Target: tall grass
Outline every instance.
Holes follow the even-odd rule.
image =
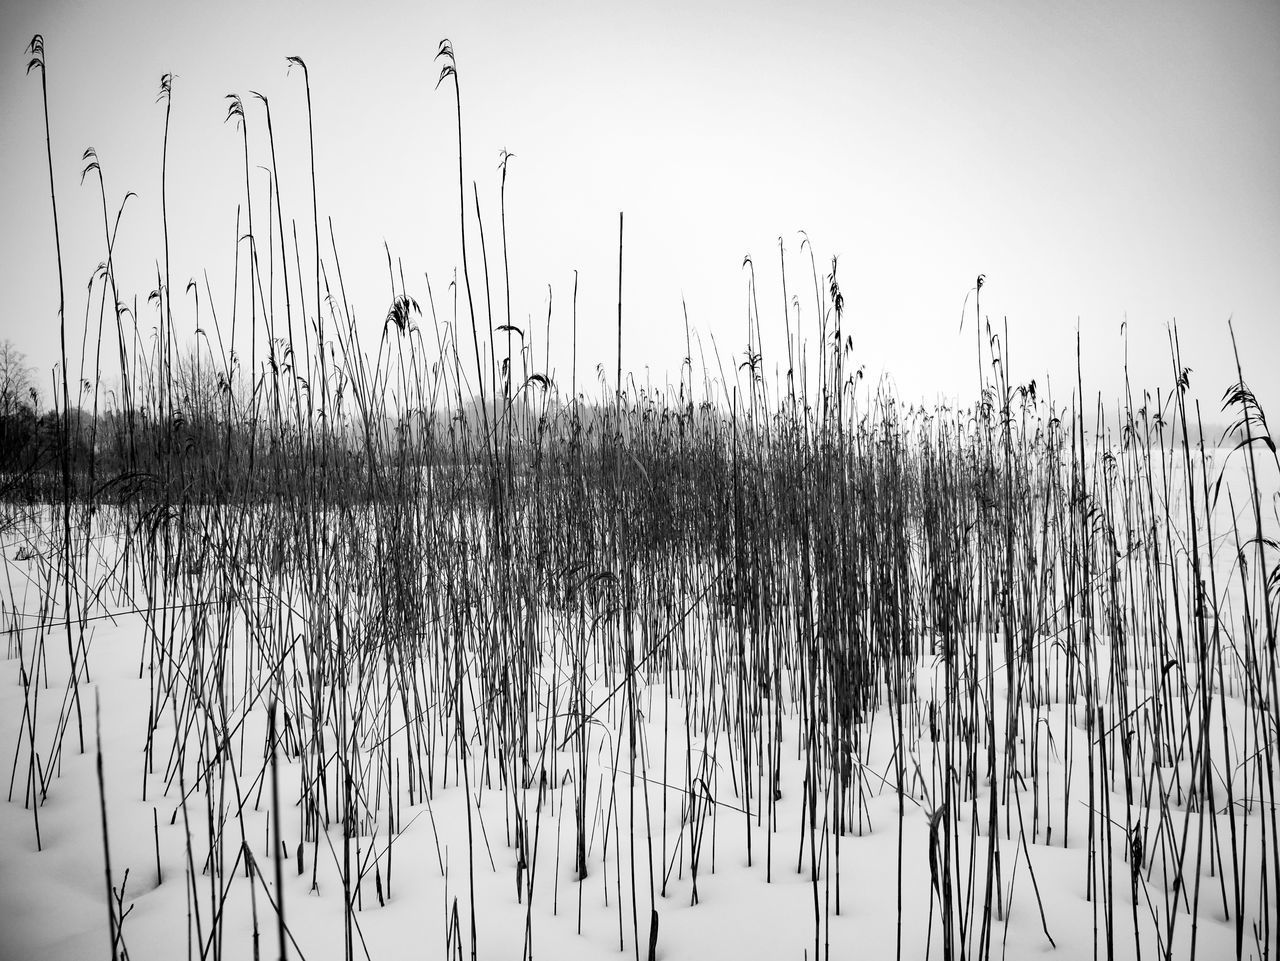
[[[299,249],[290,266],[269,107],[252,149],[269,153],[267,259],[259,258],[248,125],[238,96],[227,113],[243,130],[247,233],[236,236],[229,350],[198,339],[173,354],[182,308],[169,297],[167,238],[159,342],[148,352],[136,318],[116,306],[118,371],[101,368],[103,324],[83,378],[120,385],[92,416],[93,454],[76,457],[63,348],[61,498],[5,507],[8,543],[21,542],[35,596],[10,589],[2,610],[24,697],[10,777],[40,839],[40,812],[56,782],[73,719],[85,752],[79,712],[94,618],[136,617],[148,702],[138,770],[123,771],[181,834],[191,957],[223,957],[227,904],[250,899],[256,958],[261,911],[283,957],[298,949],[286,919],[286,890],[338,884],[345,958],[363,954],[362,913],[396,898],[395,855],[415,819],[437,828],[434,801],[452,784],[465,798],[466,882],[436,835],[437,866],[452,900],[439,935],[447,953],[475,957],[485,954],[477,876],[507,866],[525,915],[524,955],[534,957],[534,893],[560,911],[560,884],[574,883],[578,930],[589,885],[615,913],[618,949],[657,957],[662,903],[679,895],[694,903],[733,850],[764,885],[793,870],[809,884],[812,957],[829,958],[833,920],[849,911],[849,846],[858,835],[896,830],[896,954],[917,897],[927,900],[928,953],[947,959],[1001,956],[1020,881],[1052,945],[1042,867],[1047,845],[1080,850],[1097,954],[1140,957],[1195,953],[1201,918],[1226,919],[1239,956],[1276,957],[1280,846],[1276,815],[1277,610],[1280,574],[1265,471],[1280,467],[1263,413],[1241,373],[1223,400],[1233,419],[1225,461],[1203,436],[1175,339],[1171,343],[1172,390],[1106,411],[1077,388],[1065,399],[1012,380],[1007,341],[979,316],[979,399],[967,409],[920,408],[861,381],[835,267],[821,276],[809,241],[813,310],[789,298],[782,242],[786,381],[770,392],[753,268],[745,358],[696,379],[690,338],[677,386],[624,379],[621,216],[616,382],[579,395],[576,355],[566,395],[535,330],[511,325],[503,156],[500,187],[506,324],[478,322],[467,253],[469,226],[484,244],[477,185],[467,203],[456,56],[444,40],[440,81],[454,80],[462,273],[451,316],[426,318],[388,252],[391,307],[371,353],[345,294],[336,242],[321,252],[313,146],[310,164],[315,294],[307,300]],[[124,882],[115,896],[107,862],[112,954],[124,953]],[[903,842],[913,831],[927,839],[927,885]],[[234,349],[247,299],[249,366]],[[500,797],[503,830],[485,813],[484,795]],[[55,630],[67,637],[66,665],[47,644]],[[111,298],[114,229],[105,238]],[[559,868],[562,833],[572,868]]]

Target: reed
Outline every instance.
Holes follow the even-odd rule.
[[[313,138],[309,168],[314,277],[285,249],[289,172],[277,165],[269,101],[252,139],[240,98],[228,102],[242,139],[245,220],[237,209],[229,342],[222,342],[212,289],[187,301],[169,297],[168,243],[155,293],[163,328],[150,348],[115,285],[115,234],[95,153],[106,246],[93,351],[87,310],[80,361],[95,407],[72,415],[64,340],[55,483],[48,466],[22,473],[26,500],[5,500],[6,582],[0,613],[22,690],[10,774],[42,848],[41,809],[57,791],[90,660],[108,662],[92,626],[110,618],[135,632],[140,715],[137,756],[97,755],[111,952],[127,957],[123,922],[133,905],[164,900],[181,870],[191,958],[261,956],[261,925],[273,926],[278,957],[301,955],[317,933],[291,928],[307,895],[343,900],[320,954],[364,955],[380,910],[438,880],[446,954],[471,957],[547,953],[564,883],[574,885],[576,933],[651,960],[667,951],[666,900],[708,901],[735,875],[782,893],[793,870],[804,883],[805,917],[794,951],[827,959],[866,919],[865,842],[888,830],[895,840],[877,875],[891,894],[894,955],[987,960],[1010,951],[1019,916],[1034,913],[1043,944],[1124,957],[1195,957],[1228,937],[1238,956],[1275,957],[1280,858],[1275,769],[1280,574],[1267,473],[1280,460],[1242,368],[1223,400],[1233,422],[1221,444],[1207,442],[1174,331],[1169,392],[1106,403],[1087,397],[1082,370],[1065,400],[1013,376],[1009,337],[977,314],[979,379],[971,406],[921,408],[862,378],[835,258],[824,275],[807,236],[814,315],[804,319],[780,240],[782,318],[767,318],[748,257],[746,352],[695,370],[689,326],[677,384],[627,376],[623,346],[623,219],[620,214],[615,382],[578,393],[576,271],[568,396],[549,367],[553,293],[542,332],[512,324],[504,152],[497,185],[504,299],[494,326],[478,182],[467,198],[456,57],[444,40],[440,81],[454,79],[462,278],[450,318],[386,250],[390,309],[368,349],[346,296],[334,232],[321,252]],[[136,852],[106,822],[108,783],[136,783],[150,811]],[[1086,925],[1065,929],[1048,878],[1064,862],[1088,900]],[[471,213],[484,262],[487,326],[478,317],[467,254]],[[107,298],[114,302],[118,381],[107,385],[100,358]],[[786,371],[770,390],[764,325],[786,330]],[[111,864],[137,867],[155,865],[155,888],[114,886]],[[176,336],[210,318],[221,346]],[[259,252],[262,192],[267,189],[267,257]],[[253,185],[253,159],[269,160],[266,184]],[[130,922],[138,954],[148,915]],[[514,941],[492,917],[515,917]]]

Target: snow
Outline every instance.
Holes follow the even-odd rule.
[[[57,540],[47,514],[10,525],[5,542],[7,656],[0,663],[0,741],[12,756],[12,788],[0,811],[0,956],[15,959],[79,959],[111,956],[96,752],[101,748],[111,868],[124,916],[120,945],[134,961],[186,957],[276,957],[276,903],[283,899],[291,958],[326,959],[360,957],[549,958],[647,957],[651,907],[659,916],[656,959],[893,957],[943,957],[943,923],[930,872],[930,817],[940,807],[942,768],[924,716],[946,708],[946,679],[940,658],[917,658],[902,819],[894,783],[895,718],[886,706],[862,723],[850,822],[840,835],[821,795],[816,832],[805,821],[804,729],[784,697],[776,808],[761,810],[766,766],[752,759],[752,795],[744,802],[730,721],[706,726],[704,712],[733,694],[676,670],[637,674],[637,778],[632,779],[626,686],[578,731],[568,676],[572,616],[545,612],[534,718],[542,725],[524,782],[504,787],[500,759],[474,740],[468,749],[471,796],[459,782],[453,731],[437,731],[430,794],[409,803],[405,712],[377,672],[348,674],[347,694],[363,705],[330,714],[354,724],[368,770],[355,772],[375,797],[362,796],[357,830],[344,839],[339,817],[305,844],[300,794],[306,761],[284,749],[278,754],[283,888],[275,884],[266,689],[250,680],[283,649],[285,690],[304,691],[312,680],[271,627],[307,621],[284,600],[243,602],[223,614],[207,608],[146,613],[147,600],[120,579],[76,611],[85,620],[68,634],[55,576]],[[1106,953],[1105,911],[1087,884],[1105,873],[1090,859],[1087,730],[1060,696],[1041,707],[1040,782],[998,799],[1000,902],[992,905],[991,957],[1090,959]],[[1235,929],[1222,912],[1232,893],[1208,855],[1200,862],[1199,904],[1177,907],[1168,946],[1169,863],[1150,840],[1133,911],[1123,789],[1107,790],[1112,825],[1096,817],[1095,853],[1109,832],[1115,956],[1135,958],[1135,922],[1144,955],[1209,958],[1235,956]],[[977,880],[966,924],[982,919],[990,782],[973,797],[958,793],[955,843],[964,871],[971,861]],[[1242,820],[1254,832],[1240,851],[1250,925],[1265,914],[1257,884],[1263,817],[1257,807]],[[1239,693],[1221,693],[1228,723],[1205,733],[1240,756],[1248,718]],[[224,702],[195,680],[195,655],[209,654],[230,637]],[[126,545],[118,529],[101,522],[87,583],[97,582]],[[1200,815],[1173,798],[1166,830],[1191,838],[1189,862],[1195,862]],[[588,876],[576,878],[574,805],[581,790],[587,800]],[[169,675],[178,694],[162,703],[150,755],[146,748],[154,671]],[[227,588],[207,571],[188,585],[192,598],[216,606]],[[993,677],[997,744],[1004,744],[1007,690],[999,661]],[[347,931],[342,882],[345,860],[363,866]],[[599,706],[620,678],[595,666],[585,703]],[[528,865],[520,865],[512,821],[518,799],[529,832]],[[71,686],[68,637],[78,646],[82,625],[87,668]],[[1133,806],[1133,822],[1151,825],[1156,806]],[[186,645],[158,658],[166,629]],[[689,687],[703,686],[694,717],[687,716]],[[1244,776],[1215,770],[1219,791]],[[1153,768],[1136,776],[1171,778],[1173,767]],[[691,864],[695,846],[699,857],[696,905]],[[579,785],[576,768],[585,754],[589,776]],[[1246,957],[1258,957],[1255,939],[1246,932]],[[1105,638],[1095,650],[1099,664],[1109,661]],[[472,731],[485,706],[471,701]],[[328,727],[331,750],[344,733]]]

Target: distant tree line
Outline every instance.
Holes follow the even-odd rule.
[[[0,343],[0,491],[6,491],[22,476],[31,477],[58,448],[59,422],[53,411],[40,412],[39,394],[32,379],[33,371],[25,355],[8,339]]]

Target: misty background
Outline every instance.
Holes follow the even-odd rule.
[[[1275,420],[1280,394],[1274,371],[1280,348],[1280,11],[1276,3],[882,4],[380,4],[374,9],[330,2],[214,5],[55,2],[7,4],[0,15],[7,56],[0,63],[0,185],[2,332],[32,363],[46,402],[58,353],[57,280],[38,74],[26,75],[23,47],[36,31],[44,35],[73,378],[90,274],[107,255],[96,179],[80,180],[85,148],[97,151],[112,216],[129,190],[113,257],[118,285],[145,330],[158,319],[147,302],[161,258],[160,169],[165,105],[155,102],[162,73],[173,72],[168,191],[174,319],[183,343],[195,336],[195,301],[179,292],[196,279],[206,328],[209,294],[225,331],[231,307],[237,207],[245,202],[241,132],[225,120],[229,92],[245,98],[258,233],[264,233],[269,153],[260,92],[270,100],[284,220],[296,222],[302,278],[314,274],[305,89],[287,55],[305,59],[312,85],[322,258],[332,268],[326,221],[331,217],[348,295],[368,344],[378,335],[392,297],[384,241],[429,320],[426,275],[442,321],[453,316],[449,283],[460,264],[453,90],[436,86],[438,41],[448,36],[458,57],[468,200],[475,180],[488,247],[495,318],[505,318],[499,249],[499,153],[510,150],[505,199],[512,321],[542,337],[550,302],[552,376],[568,391],[573,271],[578,271],[578,389],[616,364],[617,214],[626,212],[623,367],[657,384],[677,381],[686,350],[683,302],[713,371],[712,336],[726,366],[746,351],[749,290],[744,255],[754,262],[768,382],[787,367],[778,238],[787,256],[787,299],[813,354],[817,315],[807,233],[820,279],[836,254],[855,360],[872,384],[886,371],[904,400],[972,399],[978,378],[972,288],[983,273],[982,313],[1008,332],[1012,381],[1049,383],[1060,407],[1074,390],[1076,327],[1082,340],[1085,396],[1121,400],[1126,353],[1134,387],[1173,388],[1167,331],[1174,320],[1206,421],[1222,421],[1216,403],[1235,378],[1227,321],[1232,318],[1248,380]],[[478,310],[484,312],[479,242],[472,218],[467,235]]]

